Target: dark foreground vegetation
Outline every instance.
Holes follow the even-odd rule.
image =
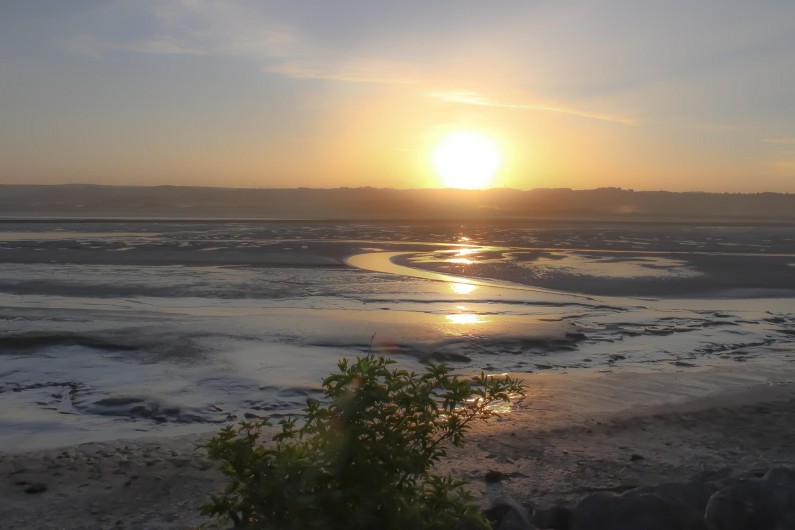
[[[489,528],[488,522],[463,487],[464,483],[446,475],[434,474],[433,465],[446,455],[449,445],[460,446],[472,422],[493,415],[493,405],[523,393],[523,385],[514,378],[481,375],[470,381],[453,376],[445,365],[431,365],[423,374],[392,368],[393,361],[384,357],[369,355],[350,364],[346,359],[339,362],[339,372],[322,381],[327,403],[309,399],[300,426],[296,419],[285,420],[270,444],[264,438],[267,420],[246,421],[226,428],[203,445],[211,458],[220,462],[228,481],[225,491],[212,497],[203,507],[204,514],[231,521],[235,527],[279,529],[410,529],[447,530],[466,523],[466,528]]]
[[[422,374],[392,368],[393,361],[384,357],[369,355],[352,363],[340,361],[339,372],[324,379],[325,403],[309,399],[303,420],[283,419],[276,434],[268,437],[268,420],[248,420],[226,428],[202,445],[210,457],[219,462],[228,480],[225,489],[204,504],[202,513],[238,527],[281,530],[322,529],[537,530],[795,530],[795,471],[787,466],[739,471],[728,469],[700,473],[688,480],[641,487],[617,487],[591,493],[574,506],[560,505],[545,508],[521,503],[506,495],[497,498],[487,510],[481,511],[458,479],[434,472],[434,464],[445,456],[450,445],[460,446],[472,422],[494,414],[493,405],[524,393],[523,385],[514,378],[480,376],[467,381],[450,374],[444,365],[432,365]],[[500,490],[501,473],[489,472],[485,478]],[[632,455],[633,460],[643,460],[643,455]]]

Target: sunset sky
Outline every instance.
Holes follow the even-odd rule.
[[[795,192],[795,1],[734,0],[475,1],[351,0],[281,1],[3,0],[0,4],[0,183],[88,183],[149,185],[164,184],[239,187],[438,187],[444,184],[432,160],[439,144],[451,134],[467,132],[489,139],[500,153],[500,165],[489,186],[527,189],[543,187],[589,188],[615,186],[640,190],[771,191]]]

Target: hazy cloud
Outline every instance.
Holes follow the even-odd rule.
[[[377,67],[367,64],[345,64],[335,67],[307,63],[303,64],[296,62],[286,62],[261,68],[264,72],[282,75],[297,79],[305,79],[328,80],[358,83],[387,84],[400,84],[405,85],[417,83],[417,79],[409,76],[404,76],[387,68]]]
[[[465,91],[452,91],[450,92],[432,92],[427,95],[446,102],[469,105],[512,109],[558,113],[571,115],[579,117],[628,125],[635,125],[635,120],[626,117],[590,111],[559,105],[535,103],[523,103],[503,102],[490,99],[477,92]]]
[[[778,138],[772,138],[764,139],[763,142],[771,144],[782,145],[795,145],[795,137],[782,137]]]
[[[81,34],[64,41],[64,47],[71,52],[98,58],[110,51],[121,51],[156,54],[179,54],[244,57],[259,63],[259,70],[296,79],[330,80],[357,83],[390,84],[413,84],[418,82],[417,67],[410,62],[369,57],[365,54],[358,58],[355,51],[336,52],[316,42],[299,27],[293,27],[287,22],[268,15],[267,4],[260,4],[255,10],[250,4],[187,0],[180,0],[152,7],[148,12],[151,25],[146,30],[153,36],[130,41],[113,40],[93,35]]]
[[[109,48],[109,43],[104,42],[92,35],[78,35],[61,40],[60,44],[66,51],[80,55],[84,55],[90,57],[98,58],[102,57]]]
[[[62,40],[64,47],[69,51],[91,56],[100,56],[109,51],[118,50],[141,53],[231,56],[248,56],[261,59],[284,56],[300,52],[293,35],[288,31],[248,13],[243,4],[220,2],[178,0],[151,7],[137,2],[117,2],[108,7],[101,17],[104,22],[94,34],[81,34]],[[123,33],[109,28],[133,16],[137,22]]]
[[[129,42],[125,43],[106,41],[90,35],[79,35],[62,41],[64,48],[74,53],[96,58],[102,57],[109,51],[115,50],[163,55],[206,55],[205,51],[191,47],[181,42],[167,37],[163,38]]]
[[[768,162],[766,165],[773,168],[778,170],[783,171],[790,173],[795,173],[795,158],[790,160],[781,160]]]

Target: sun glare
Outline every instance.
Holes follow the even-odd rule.
[[[432,156],[433,167],[447,187],[470,189],[484,188],[489,185],[500,166],[501,160],[501,155],[495,143],[482,134],[475,132],[457,132],[446,136],[436,148]]]
[[[464,283],[451,283],[449,285],[452,291],[458,294],[466,295],[471,293],[477,289],[476,285]]]
[[[453,324],[462,325],[467,325],[484,323],[489,322],[480,316],[480,315],[468,313],[464,313],[460,314],[455,314],[447,315],[445,318]]]

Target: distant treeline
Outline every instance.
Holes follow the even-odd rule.
[[[795,220],[795,194],[769,193],[745,194],[725,193],[638,191],[609,188],[590,190],[550,189],[519,190],[509,189],[476,190],[420,189],[407,190],[366,188],[308,189],[246,189],[167,186],[141,187],[84,185],[0,185],[0,217],[147,217],[170,218],[269,218],[292,219],[382,219],[423,220],[446,219],[509,219],[535,217],[568,218],[592,217],[648,220],[679,219]]]

